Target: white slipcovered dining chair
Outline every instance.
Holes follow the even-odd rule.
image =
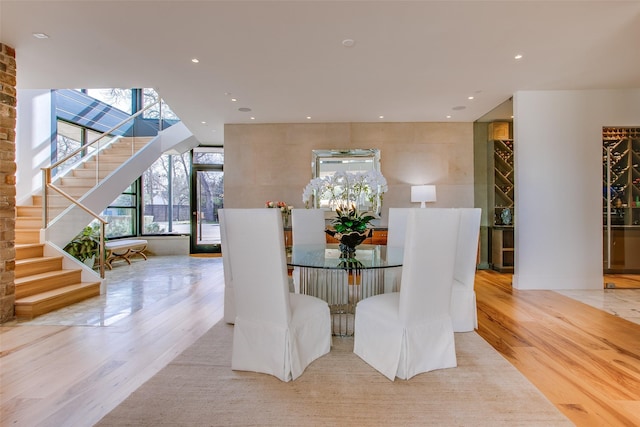
[[[393,381],[396,377],[408,379],[419,373],[457,366],[454,335],[450,313],[451,291],[460,214],[456,209],[412,209],[408,217],[400,292],[380,294],[360,301],[356,306],[354,344],[354,352],[367,363]]]
[[[289,292],[281,211],[274,209],[225,209],[221,218],[226,231],[223,247],[228,258],[229,272],[233,285],[236,313],[232,351],[232,369],[259,372],[273,375],[283,381],[295,380],[311,362],[330,351],[331,341],[331,322],[328,304],[320,299],[310,296]]]
[[[348,276],[347,271],[338,269],[314,269],[305,271],[311,276],[306,279],[307,283],[314,282],[305,293],[316,296],[321,296],[331,304],[344,304],[348,302]],[[292,235],[293,245],[326,245],[326,236],[325,211],[318,209],[292,209]],[[302,277],[300,268],[294,267],[292,274],[294,292],[299,293]]]
[[[292,235],[292,239],[293,245],[322,245],[326,244],[325,223],[324,210],[318,209],[292,209],[291,213]],[[300,292],[300,268],[294,267],[292,273],[292,278],[295,292]]]
[[[388,229],[387,236],[387,247],[396,247],[400,248],[404,247],[405,242],[407,218],[409,213],[413,208],[389,208],[387,225]],[[388,268],[384,270],[385,282],[385,292],[399,292],[402,272],[402,267],[396,267],[394,268]]]
[[[293,208],[291,212],[293,244],[307,245],[326,244],[325,223],[325,211],[320,209],[297,209]]]
[[[219,208],[218,214],[220,229],[222,254],[224,281],[225,285],[224,290],[224,307],[223,305],[224,312],[223,317],[225,322],[229,324],[234,324],[236,315],[233,285],[232,283],[229,262],[229,258],[226,247],[227,240],[227,236],[224,218],[224,210]]]
[[[452,289],[451,312],[454,332],[469,332],[477,328],[477,316],[476,297],[474,285],[477,262],[478,245],[481,214],[481,208],[460,208],[460,220]]]

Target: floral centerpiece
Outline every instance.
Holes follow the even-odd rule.
[[[365,213],[360,213],[353,203],[350,207],[343,206],[336,208],[336,217],[330,222],[334,230],[326,230],[326,233],[337,239],[340,243],[341,256],[344,258],[353,258],[356,246],[362,243],[365,239],[371,235],[371,229],[367,228],[370,222],[374,217]]]
[[[383,195],[388,189],[386,178],[378,171],[373,170],[365,172],[337,172],[332,175],[312,179],[304,189],[302,198],[307,208],[311,205],[318,208],[327,207],[333,210],[352,205],[360,209],[364,206],[370,212],[377,212],[379,206],[382,202]]]
[[[283,221],[283,226],[287,227],[293,206],[288,205],[286,202],[280,201],[265,201],[265,208],[276,208],[281,210]]]

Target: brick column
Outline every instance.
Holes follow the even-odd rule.
[[[16,71],[15,50],[7,45],[0,43],[0,324],[14,318],[15,287],[15,229],[16,207],[16,148],[15,144],[16,114]]]

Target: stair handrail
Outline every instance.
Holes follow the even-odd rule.
[[[100,274],[101,278],[105,279],[105,226],[109,223],[107,221],[75,199],[75,198],[53,184],[49,183],[46,187],[53,190],[90,215],[100,223],[100,234],[99,257]],[[51,170],[45,171],[46,168],[42,168],[45,175],[50,174]]]
[[[68,154],[63,158],[57,161],[48,167],[42,169],[53,169],[71,158],[82,151],[83,151],[90,147],[95,143],[106,136],[110,135],[113,131],[119,128],[123,125],[137,117],[153,106],[160,103],[161,99],[152,103],[140,110],[134,114],[128,117],[108,130],[104,132],[94,140],[78,148],[72,152]]]
[[[48,212],[48,195],[47,190],[52,182],[52,170],[56,167],[65,162],[74,156],[90,147],[98,141],[109,135],[115,130],[142,114],[150,108],[162,102],[161,99],[159,99],[130,116],[108,130],[104,132],[94,140],[80,147],[68,154],[63,158],[55,162],[50,166],[42,168],[43,174],[43,195],[42,199],[43,211],[43,228],[47,228],[49,223]],[[87,157],[83,157],[79,161],[85,161]]]

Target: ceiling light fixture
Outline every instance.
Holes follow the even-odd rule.
[[[514,59],[518,60],[523,58],[523,55],[521,54],[516,54],[514,57]]]
[[[255,117],[250,117],[251,120],[255,120]]]
[[[384,119],[384,117],[385,116],[381,115],[377,118],[382,119]]]
[[[240,107],[238,110],[238,111],[243,112],[248,112],[252,111],[251,108],[245,107]]]
[[[232,103],[233,102],[236,102],[238,100],[235,98],[231,98]]]
[[[33,33],[33,35],[35,38],[42,39],[47,39],[50,37],[47,34],[43,33]]]
[[[446,118],[449,119],[453,116],[450,115],[447,115]]]
[[[466,109],[466,107],[464,106],[456,106],[451,109],[453,110],[458,111]]]
[[[192,57],[191,62],[195,63],[199,63],[199,60],[197,58],[193,58]]]
[[[353,47],[355,45],[355,41],[352,39],[345,39],[342,41],[342,45],[345,47]]]
[[[474,96],[468,96],[468,98],[466,99],[473,100],[474,98]]]
[[[205,121],[200,122],[203,124],[204,124],[208,123]]]
[[[306,119],[309,120],[311,119],[311,116],[307,116]]]

